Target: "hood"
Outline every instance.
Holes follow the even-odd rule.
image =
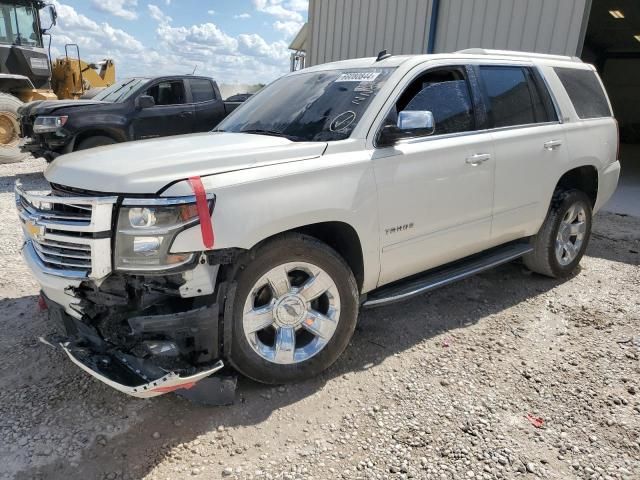
[[[20,107],[18,110],[19,115],[23,116],[40,115],[47,115],[61,109],[65,109],[74,108],[81,109],[89,107],[95,108],[98,106],[112,106],[114,103],[91,100],[57,100],[51,101],[40,100],[36,101],[30,102]]]
[[[293,142],[285,138],[270,136],[239,133],[203,133],[124,143],[76,152],[56,158],[44,173],[48,182],[92,191],[112,193],[155,194],[169,184],[193,176],[208,176],[230,171],[319,157],[327,147],[325,142]]]

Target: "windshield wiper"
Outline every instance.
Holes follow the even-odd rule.
[[[241,130],[237,133],[243,133],[263,135],[273,136],[286,138],[293,141],[303,141],[304,139],[300,137],[284,134],[286,133],[276,131],[261,129],[248,129],[246,130]]]

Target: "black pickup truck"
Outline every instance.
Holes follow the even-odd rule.
[[[21,129],[21,150],[51,161],[62,154],[115,143],[158,137],[210,131],[243,101],[223,102],[217,83],[211,78],[187,75],[150,78],[131,78],[118,82],[102,91],[90,100],[60,101],[35,101],[22,106],[18,111]],[[235,96],[241,100],[245,97]]]

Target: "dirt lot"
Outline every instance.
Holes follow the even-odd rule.
[[[144,402],[121,395],[87,376],[57,352],[39,344],[36,338],[51,331],[44,314],[36,309],[38,289],[19,256],[21,237],[13,208],[12,184],[19,175],[31,189],[46,188],[41,173],[44,163],[36,160],[18,165],[0,165],[0,478],[164,479],[187,478],[331,479],[384,478],[475,479],[479,478],[640,479],[640,219],[609,214],[597,215],[594,234],[581,270],[571,280],[560,282],[529,274],[515,263],[400,305],[364,312],[350,348],[332,369],[319,378],[294,386],[271,388],[240,379],[235,406],[213,408],[197,407],[173,395]]]

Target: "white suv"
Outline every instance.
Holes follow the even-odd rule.
[[[619,174],[617,127],[603,86],[593,67],[568,57],[471,49],[453,54],[367,58],[320,65],[284,76],[262,90],[221,123],[214,132],[105,147],[59,157],[44,173],[53,188],[50,196],[36,196],[16,187],[18,209],[27,236],[22,254],[40,282],[51,315],[63,325],[65,335],[56,341],[81,368],[122,391],[142,398],[185,388],[228,364],[260,382],[277,383],[299,380],[322,372],[341,355],[354,331],[359,309],[405,299],[521,256],[532,271],[554,277],[566,277],[576,268],[587,246],[593,216],[615,191]]]

